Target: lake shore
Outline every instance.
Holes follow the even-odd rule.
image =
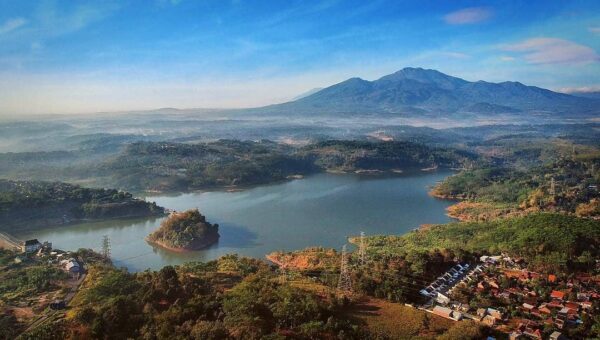
[[[207,248],[211,246],[219,241],[219,235],[215,235],[207,238],[204,242],[200,243],[189,248],[184,248],[174,247],[170,246],[159,240],[152,240],[148,237],[143,238],[148,244],[162,248],[173,252],[182,253],[188,253],[202,250]]]

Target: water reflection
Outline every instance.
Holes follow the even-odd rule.
[[[126,220],[114,220],[29,232],[21,237],[32,237],[53,242],[54,246],[61,249],[91,248],[99,250],[102,236],[106,234],[111,238],[113,260],[119,266],[125,266],[134,272],[148,268],[156,269],[168,264],[177,264],[194,260],[205,261],[230,253],[263,258],[265,254],[275,250],[292,250],[312,246],[339,247],[346,242],[346,237],[364,231],[368,234],[402,234],[424,223],[443,223],[449,220],[444,209],[451,203],[432,198],[427,193],[427,187],[448,176],[451,172],[440,171],[429,173],[408,173],[400,176],[378,177],[371,176],[322,174],[284,183],[258,187],[239,192],[214,191],[146,197],[162,206],[177,210],[199,208],[211,223],[219,223],[221,237],[218,243],[204,250],[184,253],[176,253],[152,246],[143,239],[158,228],[162,219]]]

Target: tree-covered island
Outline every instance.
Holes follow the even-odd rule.
[[[176,251],[197,250],[207,247],[217,242],[220,236],[218,232],[219,224],[212,224],[206,221],[206,217],[200,213],[198,209],[193,209],[182,212],[173,212],[166,220],[162,222],[160,228],[152,233],[147,237],[147,241],[151,243],[167,249]]]

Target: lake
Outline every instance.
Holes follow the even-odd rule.
[[[450,175],[450,171],[440,170],[433,172],[422,172],[385,177],[379,177],[349,174],[320,174],[288,182],[257,187],[237,192],[216,191],[154,196],[147,199],[167,208],[178,210],[197,208],[206,216],[208,221],[219,224],[221,237],[218,243],[205,250],[186,253],[175,253],[151,246],[143,239],[158,227],[163,218],[136,220],[115,220],[81,224],[33,232],[17,236],[21,238],[37,238],[41,241],[50,241],[56,249],[75,250],[82,247],[99,250],[103,234],[110,237],[113,262],[118,266],[124,266],[131,270],[158,269],[169,264],[178,264],[192,260],[206,261],[231,253],[260,258],[275,250],[296,250],[311,246],[319,246],[340,248],[349,236],[357,235],[363,230],[367,235],[382,234],[403,234],[425,223],[444,223],[452,220],[445,215],[445,209],[453,203],[428,196],[428,187]]]

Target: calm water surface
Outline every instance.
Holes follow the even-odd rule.
[[[382,178],[353,175],[321,174],[280,184],[263,186],[239,192],[207,192],[146,197],[162,206],[177,210],[199,208],[210,222],[220,224],[220,242],[205,250],[186,253],[173,253],[162,249],[154,248],[144,241],[145,236],[157,229],[162,219],[120,220],[81,224],[49,230],[36,231],[26,235],[16,235],[23,238],[30,237],[51,241],[55,248],[70,250],[85,248],[99,249],[103,234],[111,238],[113,260],[117,266],[124,266],[133,271],[160,268],[168,264],[177,264],[194,260],[207,261],[228,253],[234,253],[261,258],[271,251],[300,249],[310,246],[341,247],[346,241],[347,236],[356,235],[363,231],[368,234],[402,234],[424,223],[443,223],[450,220],[445,214],[445,208],[452,203],[427,196],[428,187],[452,173],[445,171],[429,172]]]

